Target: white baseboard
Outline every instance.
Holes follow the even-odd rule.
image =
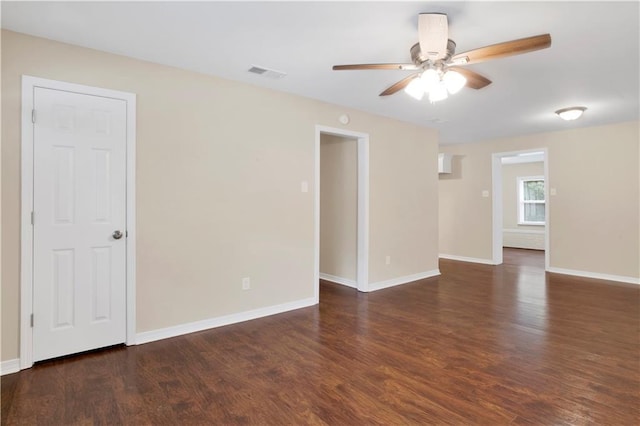
[[[12,360],[8,360],[0,362],[0,375],[5,375],[15,373],[20,371],[20,360],[18,359],[10,359]]]
[[[495,263],[490,259],[475,258],[469,257],[460,256],[445,254],[439,254],[439,258],[441,258],[451,260],[467,262],[473,263],[477,263],[491,265],[495,265]]]
[[[569,275],[588,278],[592,278],[596,279],[614,281],[632,284],[640,284],[640,278],[631,277],[596,273],[585,271],[574,270],[552,267],[548,267],[547,272]]]
[[[287,303],[257,309],[219,317],[179,325],[140,333],[136,334],[136,344],[142,344],[173,337],[218,327],[260,318],[310,306],[318,304],[314,297],[309,298]]]
[[[388,280],[371,283],[369,284],[368,289],[369,292],[375,291],[412,282],[419,280],[436,276],[440,275],[439,268],[434,270],[428,271],[411,275],[404,276]]]
[[[319,278],[328,281],[338,284],[353,288],[357,288],[357,282],[353,280],[336,276],[328,274],[323,273],[319,273]]]

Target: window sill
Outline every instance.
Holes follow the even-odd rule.
[[[544,226],[547,224],[544,222],[518,222],[517,225],[528,226]]]

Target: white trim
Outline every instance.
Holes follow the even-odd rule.
[[[126,269],[127,291],[126,297],[127,303],[126,345],[136,345],[136,274],[137,262],[136,253],[137,247],[136,206],[136,194],[137,170],[136,165],[137,117],[136,119],[137,102],[136,95],[131,93],[123,93],[127,104],[127,147],[126,160],[127,164],[126,207],[127,233],[126,238],[127,262]]]
[[[545,230],[538,230],[522,229],[512,228],[514,229],[503,228],[503,232],[510,233],[531,234],[545,234]],[[530,226],[535,226],[533,225],[532,225]]]
[[[540,152],[543,154],[545,194],[548,194],[549,176],[548,148],[539,148],[519,151],[501,152],[492,154],[492,253],[492,260],[490,264],[498,265],[503,263],[503,214],[502,158],[507,157],[518,156],[529,153]],[[551,203],[549,197],[546,197],[545,209],[546,225],[544,229],[545,237],[545,269],[549,269],[550,255],[550,233]]]
[[[316,125],[314,147],[314,227],[314,262],[313,279],[314,299],[316,304],[319,303],[319,284],[320,274],[319,270],[320,266],[320,251],[319,247],[320,235],[320,215],[319,211],[320,205],[320,135]]]
[[[387,288],[405,284],[432,277],[440,275],[439,269],[435,269],[433,270],[419,273],[395,278],[383,281],[373,283],[369,284],[369,292],[375,291]]]
[[[20,359],[10,359],[12,360],[8,360],[0,362],[0,375],[4,376],[2,375],[12,374],[20,371]]]
[[[545,197],[547,201],[545,205],[545,221],[546,221],[544,230],[545,234],[544,238],[545,250],[545,269],[550,268],[550,255],[551,251],[550,244],[550,216],[551,206],[550,197],[545,194],[549,194],[549,154],[547,148],[543,149],[544,157],[543,165],[544,171]]]
[[[631,277],[614,275],[598,273],[560,268],[552,267],[546,268],[547,272],[589,278],[603,280],[614,281],[632,284],[640,284],[640,278]]]
[[[357,282],[354,280],[340,277],[328,274],[322,273],[320,273],[319,276],[320,279],[334,283],[357,289]]]
[[[369,281],[368,277],[369,265],[369,134],[337,128],[333,128],[321,125],[315,125],[314,166],[315,170],[314,177],[314,190],[315,194],[314,201],[314,296],[319,302],[319,281],[320,275],[319,268],[320,238],[320,149],[321,133],[342,137],[356,138],[358,143],[358,158],[357,171],[358,175],[357,216],[357,290],[364,292],[368,291]]]
[[[22,160],[21,169],[21,258],[20,293],[21,297],[20,334],[20,369],[30,368],[33,364],[33,331],[30,325],[30,317],[33,307],[32,276],[33,237],[30,214],[33,208],[33,125],[31,116],[33,108],[33,95],[35,87],[39,87],[124,100],[126,105],[127,128],[126,132],[127,146],[126,220],[127,224],[126,253],[127,304],[126,309],[127,322],[126,345],[135,344],[136,314],[135,296],[136,292],[136,260],[135,255],[136,243],[135,172],[136,132],[136,95],[131,93],[23,75],[22,80],[22,128],[21,151]]]
[[[491,265],[495,265],[494,261],[490,259],[486,259],[470,257],[461,256],[446,254],[439,254],[439,258],[444,259],[458,261],[483,264]]]
[[[503,165],[520,164],[527,163],[542,162],[544,161],[544,157],[541,153],[527,154],[523,155],[512,157],[505,157],[500,160]]]
[[[357,164],[358,170],[358,181],[357,208],[358,212],[357,223],[357,287],[359,291],[369,291],[369,235],[369,135],[363,135],[358,138],[358,160]]]
[[[33,363],[32,340],[32,330],[30,326],[30,315],[32,311],[32,269],[33,231],[30,221],[30,214],[33,204],[33,126],[31,120],[31,115],[33,108],[33,92],[35,83],[28,76],[23,76],[22,80],[21,157],[21,225],[20,302],[21,307],[20,312],[20,369],[31,367]]]
[[[501,156],[492,153],[492,261],[490,264],[498,265],[503,263],[503,237],[502,233],[503,221],[503,197],[502,174],[502,169]]]
[[[278,314],[297,309],[308,307],[317,304],[315,297],[308,298],[296,301],[228,315],[179,325],[156,330],[138,333],[136,337],[137,344],[142,344],[192,333],[219,327],[251,320]]]

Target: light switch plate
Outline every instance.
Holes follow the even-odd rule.
[[[483,190],[482,193],[482,197],[486,197],[485,198],[489,197],[489,191],[487,190]]]
[[[306,193],[309,191],[308,181],[302,181],[301,184],[301,192]]]
[[[550,195],[554,196],[558,194],[557,193],[556,188],[550,188]]]

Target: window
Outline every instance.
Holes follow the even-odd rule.
[[[544,225],[546,220],[545,195],[545,184],[543,176],[535,176],[531,177],[518,177],[518,224],[523,225]]]

